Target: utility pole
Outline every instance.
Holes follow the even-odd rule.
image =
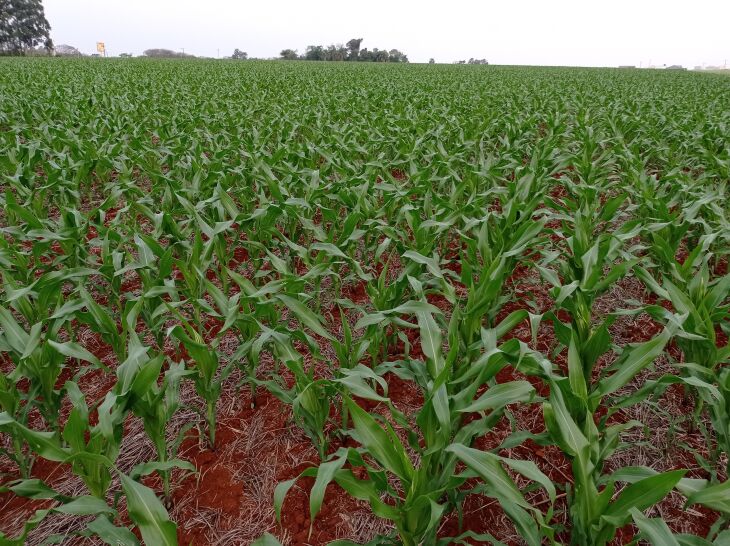
[[[218,48],[217,51],[217,58],[220,59],[220,48]]]

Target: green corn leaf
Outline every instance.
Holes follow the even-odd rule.
[[[330,333],[325,330],[321,323],[321,319],[311,311],[301,302],[297,299],[283,294],[278,294],[276,297],[286,305],[302,323],[318,335],[328,340],[332,340],[333,339]]]
[[[303,473],[298,477],[278,483],[275,489],[273,499],[273,503],[276,515],[277,521],[281,523],[281,510],[287,493],[300,477],[307,475],[314,475],[314,469],[310,469],[307,474]]]
[[[120,473],[122,485],[127,501],[130,518],[138,527],[146,544],[153,544],[163,546],[177,546],[177,538],[176,525],[169,518],[167,511],[151,489]]]
[[[541,485],[546,491],[551,502],[555,502],[557,496],[555,487],[553,483],[538,467],[533,461],[514,459],[503,457],[502,462],[508,466],[514,471],[531,480]]]
[[[616,527],[622,525],[631,515],[631,508],[643,510],[653,505],[661,500],[675,487],[686,472],[685,469],[657,474],[640,480],[626,487],[619,495],[616,500],[612,502],[601,518],[610,521]]]
[[[712,509],[717,510],[726,514],[730,514],[730,479],[718,484],[704,487],[693,493],[688,495],[687,501],[687,505],[700,504]]]
[[[263,536],[255,540],[250,546],[282,546],[278,539],[269,533],[265,533]]]
[[[357,438],[374,458],[387,470],[408,483],[412,478],[413,467],[403,447],[395,434],[390,430],[384,430],[375,420],[372,416],[350,399],[345,400],[357,434]]]
[[[320,464],[317,473],[315,481],[310,494],[310,535],[316,516],[318,515],[321,508],[327,486],[334,478],[336,474],[343,466],[347,460],[346,453],[339,457],[330,461]]]
[[[551,389],[550,403],[546,405],[555,422],[557,429],[555,433],[559,434],[563,444],[567,449],[568,454],[574,457],[584,457],[587,449],[589,448],[589,443],[586,437],[575,422],[566,407],[564,399],[559,387],[555,383]]]
[[[65,356],[88,362],[100,367],[104,367],[98,358],[81,346],[72,342],[68,342],[60,343],[52,340],[48,340],[49,345]]]
[[[109,507],[106,502],[96,497],[90,496],[81,496],[73,499],[73,500],[58,507],[54,508],[54,510],[60,513],[75,515],[83,515],[105,513],[114,513],[114,510]]]
[[[575,334],[571,338],[568,355],[568,377],[570,386],[573,393],[582,400],[587,401],[588,393],[584,371],[584,365],[579,352]]]
[[[453,453],[469,468],[475,472],[491,486],[500,501],[504,500],[526,508],[531,508],[509,476],[500,465],[501,458],[491,453],[467,447],[461,444],[453,444],[447,447],[447,452]]]
[[[537,524],[528,511],[533,509],[526,501],[513,481],[501,466],[499,457],[490,453],[466,447],[460,444],[453,444],[447,447],[447,451],[455,454],[467,467],[475,472],[485,481],[489,488],[491,496],[497,499],[521,533],[522,537],[532,546],[540,546],[540,535]]]
[[[610,368],[616,372],[600,380],[597,391],[597,395],[602,396],[615,392],[626,384],[644,368],[653,362],[662,352],[671,337],[669,330],[665,329],[663,332],[647,342],[632,346],[624,350],[617,362]]]
[[[101,515],[87,525],[87,529],[102,540],[109,546],[139,546],[139,541],[135,535],[128,529],[124,527],[116,527],[106,515]]]
[[[644,539],[651,543],[654,546],[680,546],[679,542],[675,537],[664,520],[657,518],[648,518],[635,508],[631,508],[630,513],[633,519]]]
[[[421,335],[421,346],[424,354],[429,360],[433,380],[440,375],[443,370],[444,363],[441,345],[442,341],[442,336],[441,331],[431,313],[426,310],[418,309],[416,313]]]
[[[506,383],[498,384],[491,387],[481,396],[470,405],[457,411],[464,413],[479,412],[488,409],[497,410],[511,403],[527,402],[533,399],[535,392],[534,388],[528,381],[514,381]]]

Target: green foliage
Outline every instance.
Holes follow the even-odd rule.
[[[44,9],[40,0],[7,0],[0,5],[0,55],[4,54],[19,55],[39,44],[43,45],[48,52],[52,52],[53,46],[50,36],[51,28],[45,16]]]
[[[493,498],[526,544],[608,544],[632,521],[640,538],[656,544],[722,544],[730,516],[725,458],[730,448],[729,296],[728,141],[730,80],[719,76],[676,72],[340,63],[230,62],[135,60],[0,59],[0,181],[0,430],[3,451],[17,466],[3,493],[54,500],[53,509],[34,515],[12,545],[31,539],[38,525],[59,513],[94,516],[81,533],[114,544],[173,544],[177,534],[167,512],[172,468],[195,469],[175,457],[183,433],[170,429],[186,391],[214,450],[221,394],[233,389],[253,407],[264,388],[283,402],[291,424],[305,432],[320,456],[297,478],[280,484],[272,501],[279,515],[299,477],[314,478],[309,507],[312,527],[318,524],[328,484],[335,482],[395,529],[371,544],[493,543],[505,538],[459,529],[452,538],[439,534],[446,519],[461,521],[466,498]],[[693,453],[705,475],[701,480],[668,460],[656,461],[664,471],[619,466],[627,432],[645,424],[622,418],[624,409],[654,401],[672,385],[682,385],[696,404],[691,420],[707,438],[708,453]],[[720,514],[705,538],[671,534],[672,523],[647,513],[671,493]],[[31,477],[38,456],[58,463],[82,478],[89,496],[65,498]],[[126,475],[116,468],[126,420],[140,419],[156,453]],[[308,47],[305,58],[404,62],[401,52],[363,49],[357,38],[338,48]],[[528,440],[567,460],[571,473],[563,477],[522,456]],[[646,312],[652,328],[646,332],[620,331],[621,321]],[[138,536],[123,524],[110,494],[125,500]],[[163,480],[158,493],[140,484],[140,478],[156,472]],[[284,50],[283,59],[299,59],[296,51]],[[100,395],[88,383],[109,385]],[[640,301],[625,301],[627,286]],[[269,534],[259,544],[276,544]]]

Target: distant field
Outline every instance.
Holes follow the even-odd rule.
[[[481,544],[726,544],[729,537],[730,335],[730,80],[722,75],[675,71],[343,63],[115,60],[0,59],[0,544],[220,545],[261,544]]]

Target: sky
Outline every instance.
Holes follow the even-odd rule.
[[[505,0],[498,2],[486,0],[356,0],[272,0],[255,2],[240,0],[43,0],[55,44],[71,44],[85,53],[95,52],[96,41],[104,41],[110,56],[125,52],[139,55],[148,48],[168,48],[205,57],[229,56],[236,47],[255,57],[276,57],[283,48],[298,49],[300,53],[310,44],[346,43],[350,38],[365,38],[361,47],[402,50],[412,62],[426,62],[432,57],[445,64],[461,59],[484,58],[493,64],[596,66],[680,64],[684,66],[721,65],[730,60],[730,0],[552,0]]]

